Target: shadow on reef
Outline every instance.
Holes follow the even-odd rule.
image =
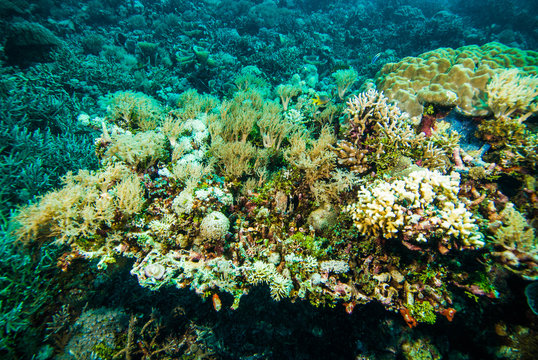
[[[91,309],[114,308],[129,314],[135,314],[139,327],[146,328],[153,321],[159,322],[158,330],[152,339],[155,347],[162,346],[164,351],[174,351],[183,358],[194,356],[211,359],[416,359],[422,351],[432,355],[425,358],[491,359],[491,350],[503,343],[506,348],[518,341],[522,359],[531,359],[536,345],[535,337],[538,325],[527,307],[523,293],[525,282],[512,275],[503,279],[503,284],[496,284],[503,293],[498,299],[479,303],[468,292],[455,290],[456,300],[461,306],[453,321],[439,319],[435,325],[422,324],[410,330],[399,314],[387,312],[378,302],[356,307],[351,315],[339,303],[333,308],[317,308],[306,302],[272,301],[267,286],[257,287],[242,299],[240,307],[236,310],[228,309],[234,299],[227,294],[222,294],[222,308],[218,313],[213,307],[209,298],[205,301],[192,291],[167,288],[153,291],[140,287],[134,277],[123,267],[99,274],[93,282],[94,288],[89,291],[84,311]],[[123,342],[129,330],[125,327],[116,337],[116,342]],[[518,324],[530,327],[530,332],[518,332],[513,329]],[[168,342],[182,345],[170,350],[164,344]],[[136,341],[145,344],[143,331],[134,336],[141,338]],[[140,352],[133,351],[133,359],[143,358]],[[196,353],[193,349],[204,349]]]

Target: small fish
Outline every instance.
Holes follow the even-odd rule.
[[[381,51],[380,53],[378,53],[372,58],[371,63],[372,64],[374,64],[382,55]]]
[[[330,100],[330,98],[326,95],[316,95],[312,100],[313,104],[317,105],[318,106],[323,106],[327,104]]]
[[[221,301],[218,295],[219,294],[213,294],[212,299],[213,306],[215,310],[215,311],[219,312],[222,306],[222,305]]]

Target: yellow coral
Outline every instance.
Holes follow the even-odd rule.
[[[363,186],[358,193],[357,202],[347,207],[346,211],[350,213],[357,228],[363,235],[373,238],[379,237],[394,238],[404,229],[413,232],[413,228],[420,219],[428,219],[431,228],[425,236],[433,236],[440,233],[444,236],[451,236],[458,239],[466,246],[482,246],[483,242],[472,214],[468,211],[463,203],[459,203],[457,196],[459,189],[459,175],[454,172],[451,176],[441,175],[438,171],[420,170],[410,173],[405,179],[395,180],[391,182],[379,181],[368,187]],[[427,241],[423,233],[415,232],[416,241]]]
[[[128,132],[122,133],[114,133],[108,137],[107,141],[111,142],[107,146],[102,158],[105,163],[110,162],[121,161],[137,169],[146,169],[168,156],[166,148],[166,138],[162,133],[154,131],[146,131],[133,134]]]
[[[159,103],[151,97],[142,93],[127,91],[118,91],[105,97],[102,103],[106,107],[107,113],[107,120],[111,121],[126,130],[153,130],[159,125],[163,118],[164,111]]]
[[[538,251],[537,247],[538,241],[535,237],[534,230],[528,223],[522,214],[518,211],[517,211],[512,203],[508,203],[507,206],[499,213],[502,217],[503,226],[499,227],[496,231],[494,237],[494,242],[509,249],[516,249],[524,252],[537,253]]]
[[[515,112],[528,113],[532,113],[538,111],[536,102],[538,95],[538,78],[535,76],[526,76],[517,69],[511,69],[507,70],[501,70],[496,72],[486,87],[488,107],[492,110],[495,117],[498,118],[502,116],[509,116]]]
[[[95,172],[82,170],[76,175],[69,173],[64,179],[64,188],[49,193],[40,198],[38,202],[21,210],[14,220],[19,224],[17,234],[20,239],[26,241],[37,240],[49,237],[56,237],[56,243],[70,243],[81,237],[90,237],[96,235],[101,228],[111,226],[117,211],[129,216],[141,210],[144,204],[143,188],[140,182],[125,165],[117,164]]]
[[[399,62],[386,64],[376,76],[377,87],[384,92],[390,100],[397,101],[401,109],[407,112],[413,117],[419,117],[423,111],[423,104],[432,103],[447,106],[456,106],[456,110],[468,115],[479,116],[486,114],[481,98],[489,81],[498,69],[506,69],[517,68],[526,76],[537,75],[538,53],[509,47],[499,43],[493,42],[480,46],[473,45],[461,47],[457,49],[442,48],[422,54],[417,57],[406,57]]]
[[[340,99],[344,99],[344,96],[348,89],[357,81],[358,77],[358,72],[353,68],[338,70],[332,74],[332,75],[336,82],[338,95]]]

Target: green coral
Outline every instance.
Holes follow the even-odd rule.
[[[119,346],[111,347],[107,344],[103,342],[100,343],[96,345],[95,345],[93,349],[93,353],[101,359],[104,360],[110,360],[114,358],[114,355],[118,354],[122,349]]]
[[[308,254],[313,256],[317,258],[323,258],[329,255],[331,249],[328,245],[329,241],[325,238],[314,235],[306,234],[301,232],[297,232],[286,240],[285,239],[285,243],[291,248],[300,248],[304,249],[304,254]]]
[[[537,240],[535,237],[534,230],[528,223],[525,218],[520,212],[516,210],[513,204],[509,203],[500,213],[502,217],[503,226],[499,227],[495,233],[493,242],[508,248],[531,253],[537,253]]]
[[[59,275],[56,266],[56,259],[60,256],[62,249],[52,245],[44,245],[32,253],[20,250],[15,240],[8,231],[8,225],[5,219],[0,218],[0,279],[0,341],[0,352],[4,358],[31,358],[43,344],[44,334],[43,328],[31,327],[32,322],[46,323],[47,308],[56,304],[57,295],[60,291],[60,281],[50,281]]]
[[[160,104],[156,100],[149,96],[139,92],[123,91],[118,91],[105,97],[101,101],[101,106],[107,110],[107,120],[117,125],[121,128],[127,130],[153,130],[162,122],[164,115],[164,110]]]
[[[411,305],[407,305],[411,315],[419,322],[430,324],[434,324],[436,321],[436,317],[435,310],[432,304],[428,301],[418,301]]]

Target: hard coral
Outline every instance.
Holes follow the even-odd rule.
[[[390,103],[388,98],[373,88],[348,100],[346,112],[350,115],[349,124],[349,141],[340,141],[335,149],[340,159],[340,163],[351,167],[352,171],[365,172],[369,169],[385,169],[394,165],[399,156],[410,156],[424,151],[425,145],[425,135],[415,133],[409,116],[395,105]]]
[[[230,222],[226,216],[222,212],[214,211],[205,216],[202,221],[200,225],[200,234],[204,239],[211,240],[218,240],[223,239],[227,232],[230,226]]]
[[[456,110],[465,114],[474,116],[488,114],[481,99],[481,94],[485,93],[488,82],[495,74],[496,69],[508,69],[518,67],[523,76],[536,75],[536,65],[538,65],[538,54],[534,51],[526,51],[513,48],[494,42],[481,46],[471,45],[456,49],[442,48],[422,54],[417,57],[406,57],[399,62],[386,64],[376,76],[376,82],[379,89],[384,91],[389,99],[397,101],[400,107],[413,117],[417,117],[423,113],[423,103],[435,104],[445,106],[456,106]]]
[[[351,214],[358,231],[369,238],[383,237],[388,239],[403,235],[402,240],[411,240],[420,243],[436,237],[441,238],[446,241],[451,237],[458,240],[464,246],[475,246],[479,247],[484,244],[473,216],[459,200],[457,196],[459,189],[459,177],[457,173],[447,176],[427,170],[414,171],[406,178],[389,182],[380,180],[368,187],[363,186],[358,194],[358,201],[345,209]]]

